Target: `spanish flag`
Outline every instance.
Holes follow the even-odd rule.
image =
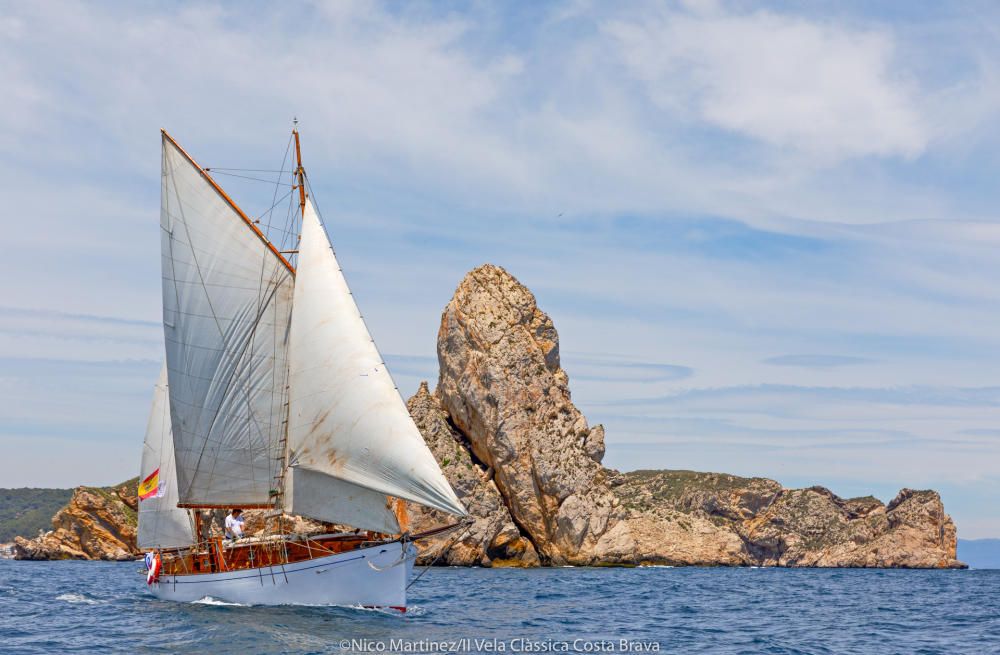
[[[141,482],[138,487],[138,495],[140,500],[145,500],[151,497],[158,496],[159,488],[159,468],[158,468]]]

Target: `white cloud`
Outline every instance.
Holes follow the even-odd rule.
[[[32,435],[73,440],[78,412],[88,432],[117,435],[115,478],[132,474],[131,445],[139,437],[159,353],[158,127],[168,127],[205,165],[267,167],[280,161],[292,114],[302,118],[306,161],[346,269],[373,331],[408,392],[432,372],[439,312],[464,272],[488,259],[507,266],[536,292],[560,331],[566,355],[575,398],[594,421],[607,416],[609,443],[658,439],[669,446],[641,456],[647,466],[702,466],[763,474],[793,433],[815,430],[826,444],[857,444],[860,434],[873,435],[866,453],[891,453],[898,435],[918,435],[921,446],[906,450],[906,473],[933,475],[940,452],[926,443],[989,426],[993,415],[977,409],[933,413],[923,405],[887,408],[790,392],[753,397],[691,396],[683,406],[609,413],[603,403],[701,388],[789,387],[864,388],[997,386],[996,185],[963,186],[970,171],[992,179],[984,143],[996,143],[996,82],[988,59],[996,44],[975,41],[978,66],[963,72],[936,66],[942,48],[965,49],[969,33],[934,24],[917,34],[894,25],[761,11],[740,14],[713,3],[686,10],[582,2],[539,9],[536,22],[481,5],[465,13],[437,13],[436,8],[340,2],[302,6],[209,4],[151,5],[56,2],[15,4],[0,22],[0,151],[0,222],[9,246],[0,262],[5,304],[22,310],[0,314],[7,415],[18,418],[5,445],[30,448]],[[805,441],[781,453],[783,470],[811,475],[823,471],[829,452]],[[772,366],[763,360],[811,353],[859,362],[857,366]],[[123,369],[113,384],[79,369],[80,360]],[[151,325],[97,324],[78,313],[142,319]],[[975,170],[961,169],[947,154],[958,142],[976,162]],[[943,475],[967,469],[968,445],[960,444]],[[617,368],[592,359],[600,351],[624,355]],[[941,220],[861,227],[844,225],[915,218]],[[756,409],[796,407],[799,415],[778,417]],[[41,474],[47,452],[36,450],[32,466]],[[979,457],[977,473],[989,472],[990,460]],[[34,360],[57,360],[42,372]],[[994,222],[962,221],[971,214]]]
[[[868,155],[913,157],[923,152],[929,138],[912,91],[895,69],[892,35],[884,31],[866,30],[761,11],[742,14],[713,9],[697,12],[665,11],[658,16],[608,22],[606,29],[617,38],[630,71],[644,83],[654,103],[672,112],[691,109],[704,121],[778,147],[831,159]]]
[[[445,196],[464,207],[501,206],[551,217],[560,212],[700,212],[764,223],[779,215],[845,222],[893,220],[919,210],[948,211],[932,189],[903,194],[868,176],[829,178],[816,173],[840,158],[867,154],[912,156],[923,151],[928,137],[914,105],[921,89],[904,81],[907,69],[893,57],[894,36],[886,30],[860,29],[765,12],[743,15],[714,10],[631,13],[579,7],[508,44],[490,48],[478,40],[500,28],[496,14],[448,15],[393,13],[374,3],[328,3],[292,14],[276,5],[249,10],[232,6],[184,5],[173,13],[129,4],[118,7],[64,3],[19,6],[21,30],[0,44],[7,101],[0,109],[0,142],[31,164],[91,169],[109,164],[155,178],[155,128],[163,126],[215,165],[254,161],[280,150],[291,115],[303,118],[307,161],[318,179],[355,179]],[[749,138],[705,147],[689,133],[712,125]],[[622,56],[649,93],[623,78]]]

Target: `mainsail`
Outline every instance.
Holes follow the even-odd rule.
[[[306,196],[302,165],[296,170],[302,213],[302,231],[296,271],[202,168],[164,132],[161,199],[163,311],[170,413],[178,494],[172,507],[261,507],[281,504],[287,512],[387,533],[398,533],[400,528],[388,497],[402,498],[461,516],[467,514],[416,428],[361,317],[315,209]]]
[[[167,386],[167,371],[165,363],[155,387],[144,443],[140,471],[140,482],[146,482],[150,489],[139,501],[137,545],[141,548],[186,546],[195,540],[188,511],[177,508],[178,494]]]
[[[461,516],[466,514],[410,416],[362,318],[311,201],[307,200],[304,208],[289,346],[289,394],[288,465],[294,477],[307,470],[315,480],[329,479],[329,487],[346,484],[405,499]],[[285,500],[288,511],[298,512],[294,494]]]
[[[161,213],[163,276],[163,316],[180,501],[184,505],[219,506],[258,506],[269,504],[282,456],[280,445],[286,400],[286,345],[294,278],[290,267],[205,173],[164,132],[162,163]]]

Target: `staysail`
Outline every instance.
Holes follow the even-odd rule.
[[[167,369],[164,363],[155,387],[144,443],[140,471],[137,545],[142,548],[186,546],[194,541],[194,535],[188,511],[177,508],[178,495],[167,385]]]
[[[289,414],[287,463],[295,487],[306,472],[312,489],[350,487],[362,499],[365,492],[399,497],[463,517],[466,513],[410,416],[362,318],[311,201],[305,203],[294,293],[294,308],[289,337]],[[297,493],[285,494],[286,509],[297,514],[300,510]]]
[[[163,137],[161,203],[161,242],[163,266],[163,315],[172,420],[180,504],[190,506],[262,506],[271,502],[281,463],[281,439],[284,428],[287,377],[286,352],[294,276],[290,266],[200,167],[164,132]]]

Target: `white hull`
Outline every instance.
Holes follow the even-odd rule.
[[[150,590],[159,599],[189,602],[209,597],[220,601],[250,605],[331,605],[406,608],[406,587],[416,555],[416,548],[410,543],[404,556],[400,541],[375,546],[279,566],[237,570],[229,572],[174,576],[163,574],[158,582],[148,586]]]

